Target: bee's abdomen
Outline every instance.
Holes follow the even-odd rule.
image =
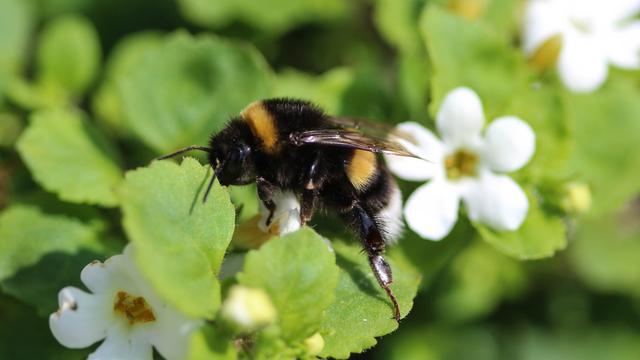
[[[359,194],[359,199],[374,218],[379,227],[385,242],[394,242],[400,235],[403,229],[402,214],[402,198],[401,193],[394,178],[387,169],[383,161],[370,152],[366,152],[373,155],[374,163],[374,167],[367,180],[362,187],[356,189]]]
[[[386,204],[375,214],[375,218],[379,225],[383,234],[384,241],[387,243],[395,243],[402,233],[404,226],[402,218],[402,197],[401,192],[395,182],[388,188],[388,194],[386,200]]]
[[[377,161],[376,154],[365,150],[355,149],[352,154],[351,157],[345,165],[345,170],[348,178],[352,185],[359,191],[365,190],[370,183],[376,178],[378,166]]]

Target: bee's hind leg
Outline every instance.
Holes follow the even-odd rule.
[[[370,266],[378,283],[386,292],[393,305],[394,311],[394,319],[399,322],[401,317],[398,302],[390,286],[393,281],[392,271],[391,268],[382,255],[385,248],[385,243],[377,224],[371,216],[364,210],[360,204],[356,201],[353,205],[351,212],[352,220],[356,223],[359,234],[365,250],[367,253]]]

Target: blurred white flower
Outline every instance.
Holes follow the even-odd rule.
[[[562,82],[571,90],[577,92],[590,92],[596,90],[607,78],[609,64],[626,69],[640,69],[640,21],[631,18],[640,11],[640,0],[528,0],[523,26],[523,50],[528,56],[543,58],[542,53],[546,51],[553,54],[554,60],[557,54],[557,69]]]
[[[440,240],[450,232],[457,220],[460,199],[464,202],[470,220],[484,223],[497,230],[517,230],[525,219],[528,209],[528,200],[520,186],[508,176],[495,173],[513,172],[528,163],[535,150],[535,134],[528,124],[514,116],[505,116],[494,120],[486,129],[483,138],[481,132],[485,121],[481,101],[473,90],[466,88],[458,88],[447,94],[437,115],[436,124],[442,140],[421,125],[411,122],[398,124],[397,131],[413,138],[417,147],[414,151],[434,163],[408,157],[386,156],[389,169],[400,178],[413,181],[431,181],[419,187],[408,199],[403,212],[410,228],[423,237],[432,240]]]
[[[113,256],[103,263],[96,261],[89,264],[83,269],[80,275],[82,281],[91,292],[89,293],[74,287],[66,287],[59,292],[59,310],[49,316],[49,324],[54,337],[63,345],[70,348],[84,348],[104,339],[101,345],[88,358],[96,360],[124,359],[140,360],[153,358],[152,346],[166,359],[179,359],[185,356],[190,333],[199,326],[199,321],[191,320],[161,300],[146,281],[142,277],[131,258],[133,249],[129,244],[122,255]]]
[[[240,285],[235,285],[229,290],[229,294],[221,307],[221,317],[223,320],[244,332],[248,332],[253,331],[260,327],[274,322],[277,316],[277,313],[269,297],[265,291],[261,289],[255,289]]]
[[[273,196],[273,200],[276,206],[271,222],[268,227],[266,223],[269,216],[269,211],[260,200],[260,213],[261,217],[258,223],[258,227],[264,232],[273,235],[278,235],[282,236],[289,233],[296,231],[301,228],[300,211],[300,204],[295,194],[291,191],[276,190]]]

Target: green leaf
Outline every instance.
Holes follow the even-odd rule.
[[[119,193],[124,216],[123,221],[126,233],[135,246],[136,251],[134,257],[143,274],[165,299],[186,314],[195,317],[212,317],[220,303],[220,285],[216,277],[234,228],[234,210],[226,190],[217,183],[212,188],[206,203],[201,203],[205,188],[212,174],[209,167],[204,167],[192,158],[186,158],[180,166],[170,161],[155,161],[148,167],[128,172]]]
[[[408,229],[405,230],[405,234],[396,246],[390,249],[390,252],[396,261],[401,261],[406,262],[407,266],[418,270],[422,276],[422,283],[425,288],[429,288],[438,278],[443,269],[463,250],[475,233],[475,231],[466,219],[459,219],[453,229],[445,238],[440,241],[431,241],[423,238]]]
[[[569,250],[569,258],[578,276],[588,285],[598,291],[628,294],[640,297],[640,268],[638,264],[638,254],[640,254],[640,228],[634,220],[637,215],[637,209],[630,207],[629,211],[625,212],[581,219],[576,226],[575,240]]]
[[[583,360],[616,359],[635,359],[640,352],[640,337],[633,326],[622,321],[618,323],[610,320],[583,324],[576,327],[560,328],[550,332],[548,327],[523,327],[514,332],[509,340],[516,351],[512,352],[513,358],[520,359],[579,359]],[[614,314],[614,311],[609,310],[606,314]]]
[[[522,16],[522,3],[518,0],[491,0],[486,2],[485,14],[483,15],[482,20],[485,24],[492,27],[495,31],[504,33],[505,34],[519,34],[520,29],[519,28]]]
[[[382,36],[401,51],[404,52],[414,53],[422,50],[422,43],[418,29],[418,23],[420,10],[423,5],[423,0],[418,0],[398,1],[392,0],[376,0],[375,4],[374,21]]]
[[[431,113],[436,114],[444,97],[450,91],[457,87],[466,86],[476,91],[482,101],[487,123],[500,116],[515,115],[531,125],[536,135],[536,151],[533,158],[520,173],[530,181],[538,180],[562,169],[565,165],[571,151],[571,128],[562,99],[562,91],[558,84],[539,84],[538,88],[533,86],[535,79],[522,54],[509,43],[509,36],[481,22],[471,22],[433,5],[427,7],[423,15],[421,26],[433,67],[433,76],[431,80],[433,99],[431,106]]]
[[[505,109],[505,115],[515,115],[527,122],[534,130],[536,137],[536,149],[533,157],[525,167],[517,173],[516,178],[532,182],[549,177],[553,177],[563,170],[570,156],[573,146],[572,134],[573,130],[567,116],[567,112],[562,100],[561,88],[557,84],[543,86],[540,90],[525,86],[515,93]]]
[[[29,37],[34,25],[34,19],[31,6],[28,2],[20,0],[0,0],[0,104],[1,104],[4,91],[11,77],[18,74],[24,66],[24,59],[26,54]]]
[[[162,45],[147,52],[142,60],[128,72],[119,75],[117,80],[127,124],[142,141],[159,152],[168,152],[187,145],[206,143],[211,133],[219,130],[228,122],[229,118],[236,115],[250,102],[269,96],[270,72],[263,58],[252,47],[243,46],[210,36],[192,37],[184,33],[177,33],[167,38]]]
[[[233,203],[239,213],[236,223],[241,223],[249,219],[258,213],[259,209],[259,199],[257,195],[257,190],[255,184],[252,184],[244,186],[232,186],[228,188],[232,203]]]
[[[312,101],[320,106],[329,114],[340,114],[342,98],[345,93],[354,80],[354,74],[349,68],[335,68],[319,76],[314,76],[292,69],[285,70],[278,74],[275,83],[274,96],[281,97],[291,97],[300,98]]]
[[[297,25],[308,22],[319,22],[338,19],[346,17],[350,8],[349,2],[342,0],[299,0],[295,1],[283,0],[267,0],[263,1],[241,0],[222,0],[218,1],[196,0],[180,0],[179,4],[182,12],[187,19],[199,25],[217,28],[227,25],[233,20],[237,19],[258,29],[272,33],[280,33]]]
[[[186,359],[191,360],[232,360],[237,358],[236,350],[232,343],[232,339],[228,337],[218,329],[212,326],[206,325],[190,336],[189,349]]]
[[[77,97],[83,94],[95,79],[100,63],[101,52],[99,40],[96,30],[89,20],[77,15],[66,15],[55,19],[44,28],[39,44],[37,61],[38,67],[38,82],[46,85],[54,84],[65,90],[71,97]]]
[[[126,126],[122,104],[117,87],[117,79],[123,76],[132,69],[135,69],[144,57],[147,52],[158,47],[162,44],[162,36],[156,32],[142,32],[130,35],[125,38],[114,47],[108,60],[105,67],[105,79],[95,94],[92,99],[92,108],[96,116],[97,120],[104,121],[107,127],[121,134],[129,134],[130,130]]]
[[[340,241],[334,241],[333,246],[336,253],[336,262],[340,268],[340,277],[335,293],[335,300],[327,310],[320,333],[324,337],[325,346],[320,355],[321,357],[348,358],[350,353],[358,353],[375,345],[376,338],[387,334],[397,329],[398,324],[393,318],[393,308],[385,292],[379,286],[369,266],[366,254],[362,253],[361,247],[355,244],[347,244]],[[420,280],[420,275],[400,261],[395,261],[393,257],[387,256],[388,261],[393,271],[394,282],[391,287],[397,298],[402,316],[406,316],[411,310]]]
[[[562,250],[566,247],[567,243],[564,224],[561,219],[545,213],[541,208],[536,198],[528,195],[529,207],[527,217],[524,222],[518,230],[509,232],[496,231],[485,225],[480,223],[473,224],[481,237],[502,252],[515,258],[525,260],[545,258],[554,255],[556,251]]]
[[[618,208],[640,192],[640,154],[638,150],[638,139],[640,135],[640,104],[637,100],[640,95],[635,82],[620,78],[614,78],[603,88],[592,94],[566,94],[564,102],[568,110],[568,116],[575,125],[575,148],[566,173],[587,182],[591,189],[593,202],[592,214],[605,214]]]
[[[398,66],[398,91],[407,110],[408,118],[412,121],[423,122],[429,118],[428,113],[429,88],[430,68],[428,64],[428,59],[426,54],[422,52],[406,53],[401,55]]]
[[[93,0],[38,0],[34,1],[38,6],[38,12],[41,17],[49,19],[62,14],[75,13],[84,13],[93,10],[91,5],[95,6],[96,2]],[[124,3],[109,2],[109,5],[122,4]]]
[[[429,60],[426,51],[419,29],[419,19],[425,1],[419,0],[400,1],[390,0],[375,0],[374,22],[383,37],[398,50],[397,74],[398,79],[397,90],[402,107],[402,112],[395,114],[397,118],[404,119],[408,118],[415,122],[428,119],[427,108],[430,68]]]
[[[89,349],[67,349],[60,345],[51,334],[47,321],[35,314],[32,308],[0,293],[0,316],[3,324],[0,328],[0,358],[5,359],[27,360],[34,359],[63,359],[68,360],[75,359],[79,360],[86,359],[90,352]],[[57,303],[57,298],[54,294],[53,299]]]
[[[450,322],[454,321],[458,322],[469,321],[489,313],[506,298],[513,298],[521,294],[525,287],[527,278],[524,270],[518,261],[502,254],[485,242],[475,241],[464,249],[454,260],[449,268],[449,276],[443,281],[446,285],[445,292],[435,299],[437,315]]]
[[[280,238],[274,238],[260,248],[247,254],[243,272],[237,275],[239,282],[245,286],[262,288],[268,293],[278,313],[278,323],[281,328],[283,338],[289,342],[306,339],[320,328],[324,312],[334,299],[334,292],[338,279],[338,269],[335,265],[335,258],[327,243],[312,230],[307,228]]]
[[[8,112],[0,112],[0,147],[12,147],[15,142],[23,129],[24,126],[23,123],[17,114]]]
[[[104,248],[99,242],[92,228],[73,218],[43,214],[37,207],[16,205],[4,211],[0,216],[0,285],[5,292],[37,308],[41,314],[52,313],[57,307],[57,293],[64,287],[70,285],[80,286],[80,272],[85,265],[94,260],[104,258]]]
[[[504,110],[516,92],[527,83],[528,77],[523,59],[516,49],[509,46],[507,35],[492,31],[478,22],[470,22],[447,11],[436,5],[431,5],[426,7],[420,22],[420,29],[426,44],[433,68],[432,85],[433,100],[430,107],[432,115],[436,113],[446,93],[459,86],[466,86],[476,91],[482,100],[488,120],[498,116],[507,115]]]
[[[84,117],[80,112],[68,110],[47,110],[34,114],[29,125],[20,138],[17,145],[18,151],[35,178],[45,189],[57,193],[61,199],[72,202],[96,204],[104,206],[116,206],[116,198],[114,189],[122,181],[122,173],[116,160],[117,156],[114,148]]]

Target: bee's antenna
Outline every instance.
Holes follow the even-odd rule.
[[[226,159],[221,162],[220,162],[216,168],[214,173],[208,185],[205,193],[203,199],[203,203],[205,203],[208,197],[210,191],[216,178],[217,178],[219,174],[222,170]]]
[[[192,145],[178,150],[172,153],[155,158],[154,160],[162,160],[170,158],[188,151],[197,150],[206,152],[210,153],[212,150],[211,148],[197,145]]]

